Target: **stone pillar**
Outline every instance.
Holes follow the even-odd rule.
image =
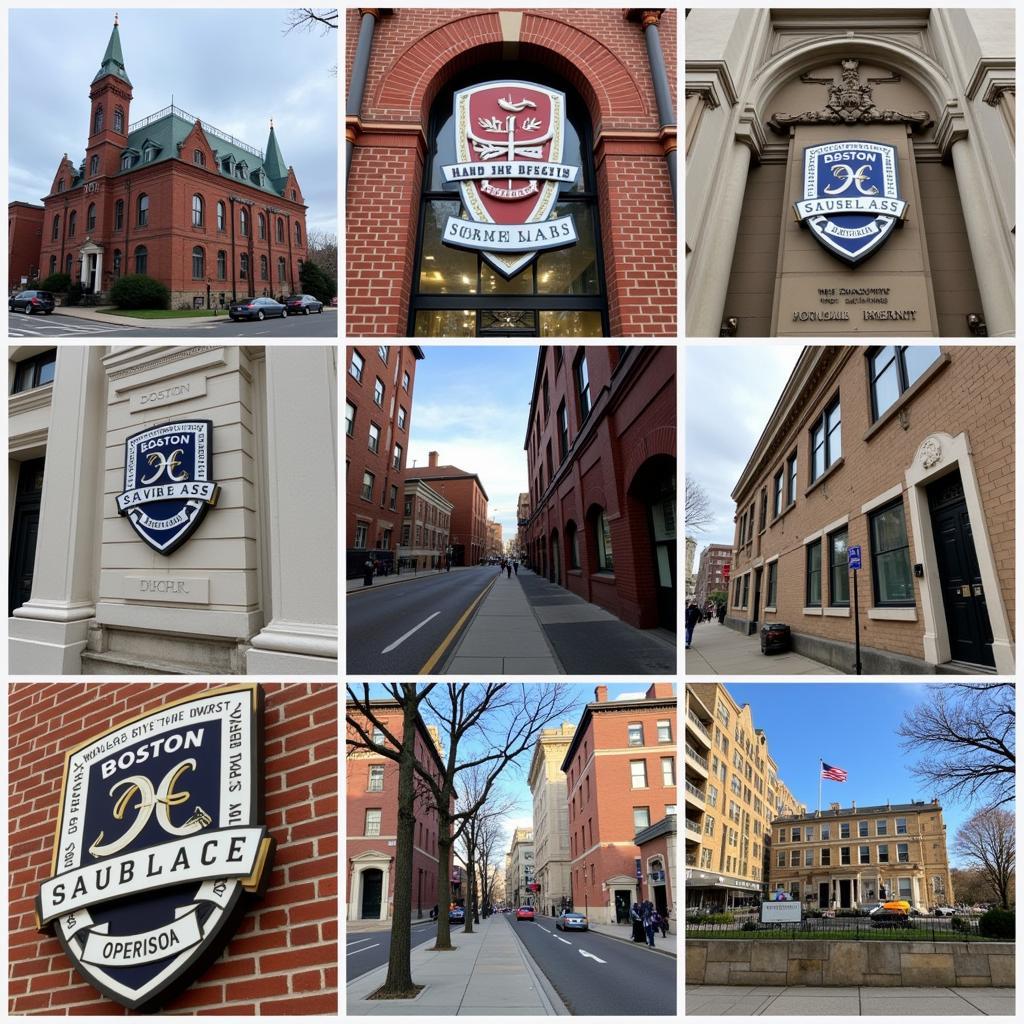
[[[10,671],[15,674],[79,674],[88,625],[95,615],[95,591],[104,475],[105,381],[102,346],[58,346],[31,599],[9,618]]]
[[[88,256],[85,254],[80,254],[81,269],[80,276],[80,283],[84,290],[88,283]]]
[[[102,290],[102,264],[103,254],[102,252],[98,252],[95,257],[96,261],[95,282],[94,293],[99,294]]]
[[[337,674],[338,641],[337,534],[338,513],[336,457],[336,350],[331,347],[266,347],[267,376],[267,523],[271,584],[270,621],[252,640],[252,647],[247,653],[247,671],[251,674]]]

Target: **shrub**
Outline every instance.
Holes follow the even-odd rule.
[[[979,921],[979,931],[982,936],[997,939],[1013,940],[1015,936],[1015,916],[1013,911],[1000,908],[992,908],[982,915]]]
[[[48,276],[38,287],[41,290],[57,293],[63,293],[69,290],[72,284],[72,280],[69,274],[57,272]]]
[[[962,933],[969,933],[971,930],[971,924],[967,919],[955,916],[951,920],[951,926],[954,931]]]
[[[67,291],[67,297],[66,301],[68,306],[76,306],[80,304],[83,296],[83,289],[80,282],[74,282]]]
[[[110,298],[116,307],[127,309],[168,309],[170,304],[170,293],[168,288],[160,282],[146,275],[126,275],[116,281],[110,291]]]
[[[753,921],[745,921],[742,926],[742,930],[747,931],[753,931],[757,930],[757,924]]]
[[[707,916],[707,923],[712,924],[732,924],[735,920],[735,915],[731,913],[714,913]]]
[[[300,283],[303,293],[312,295],[327,306],[337,294],[337,283],[317,264],[307,260],[303,265],[300,275]]]
[[[695,913],[686,916],[686,923],[690,925],[699,925],[707,922],[708,915],[701,913]]]

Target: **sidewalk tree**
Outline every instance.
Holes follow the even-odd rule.
[[[970,804],[978,802],[987,807],[1002,807],[1015,803],[1015,758],[1014,739],[1015,717],[1015,692],[1013,683],[980,682],[929,686],[930,699],[907,713],[896,732],[904,739],[903,748],[925,755],[912,768],[913,773],[939,795]]]
[[[954,852],[965,861],[978,868],[1002,908],[1010,908],[1015,864],[1015,822],[1013,813],[997,808],[987,808],[976,813],[958,830],[954,844]]]

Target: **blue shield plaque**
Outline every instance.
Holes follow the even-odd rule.
[[[212,479],[213,444],[213,423],[208,420],[184,420],[146,429],[127,437],[125,447],[124,490],[116,499],[119,514],[127,518],[138,535],[154,550],[168,556],[188,539],[198,527],[209,507],[216,504],[220,488]]]
[[[803,197],[794,204],[797,220],[809,228],[817,241],[833,254],[854,266],[877,250],[905,216],[909,204],[900,197],[897,152],[895,145],[865,141],[843,141],[805,147],[803,166]]]

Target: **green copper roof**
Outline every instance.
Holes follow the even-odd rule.
[[[132,167],[118,172],[125,175],[144,166],[176,157],[191,163],[192,152],[179,152],[179,147],[192,132],[195,122],[179,115],[176,108],[166,108],[169,112],[154,119],[146,119],[140,127],[130,131],[124,152],[130,151],[135,158]],[[270,195],[283,196],[283,180],[277,181],[271,171],[267,159],[208,130],[202,124],[201,129],[210,147],[217,156],[217,169],[221,177],[231,181],[243,182]],[[147,144],[156,151],[148,162],[143,151]],[[239,178],[236,173],[238,166],[244,163],[245,178]],[[281,162],[280,152],[275,143],[276,161]],[[256,172],[261,169],[264,173],[260,183]]]
[[[271,124],[264,162],[264,166],[268,176],[278,189],[283,189],[284,182],[287,177],[288,171],[275,135],[273,124]]]
[[[116,20],[99,70],[93,80],[94,82],[107,75],[112,75],[131,85],[125,69],[117,22]]]

